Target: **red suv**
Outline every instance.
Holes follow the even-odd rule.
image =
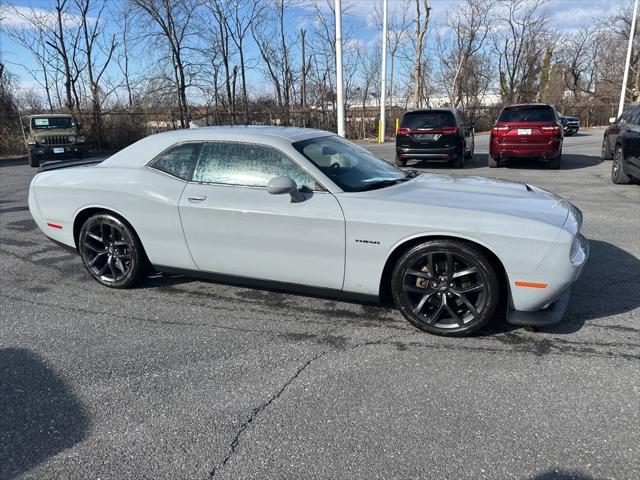
[[[489,167],[493,168],[498,167],[503,159],[512,158],[541,158],[548,161],[550,168],[560,169],[563,137],[563,130],[554,107],[546,104],[524,104],[504,107],[491,131],[489,158]]]

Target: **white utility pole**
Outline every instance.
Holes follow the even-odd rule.
[[[638,0],[635,0],[631,26],[627,53],[624,73],[623,76],[622,88],[620,98],[618,114],[618,118],[622,114],[624,106],[625,97],[630,67],[630,63],[631,57],[636,24],[637,17],[638,11]]]
[[[380,122],[379,143],[384,143],[385,139],[386,113],[386,67],[387,45],[387,26],[388,4],[388,0],[383,0],[383,26],[382,39],[381,82],[380,114]]]
[[[336,77],[337,99],[337,132],[339,136],[344,137],[345,135],[345,121],[343,85],[342,45],[341,24],[341,0],[335,0],[335,23],[336,43],[335,47],[336,51]]]

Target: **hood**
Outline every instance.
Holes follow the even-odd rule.
[[[39,129],[30,131],[30,136],[34,137],[47,136],[64,136],[77,135],[76,131],[72,128],[58,128],[54,129]]]
[[[514,216],[538,221],[559,227],[563,226],[567,219],[570,203],[548,191],[519,182],[474,176],[423,173],[411,180],[394,186],[368,192],[378,198],[397,202],[438,206],[476,211],[480,214],[491,213]]]

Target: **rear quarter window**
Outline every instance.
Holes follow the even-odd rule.
[[[498,119],[498,122],[556,122],[556,116],[553,108],[546,106],[523,106],[519,107],[507,107],[503,109]]]
[[[401,122],[400,128],[417,129],[452,127],[457,127],[454,115],[450,112],[446,111],[435,111],[433,112],[411,112],[404,115]]]
[[[184,143],[173,146],[163,153],[149,165],[150,167],[178,178],[186,181],[190,181],[192,176],[195,165],[196,157],[201,146],[201,143]]]

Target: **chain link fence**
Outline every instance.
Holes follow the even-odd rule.
[[[164,131],[180,129],[180,122],[176,112],[121,111],[102,112],[102,133],[99,143],[93,128],[93,118],[91,112],[80,113],[81,132],[86,138],[90,149],[105,152],[117,151],[146,136]],[[294,110],[284,114],[273,111],[266,111],[230,114],[229,112],[194,110],[190,122],[191,127],[223,125],[270,125],[314,128],[331,131],[337,131],[335,111],[328,109],[324,110],[311,108],[303,110]],[[21,115],[0,115],[0,156],[13,156],[26,154],[26,144],[25,139],[29,132],[28,114]],[[348,139],[374,141],[378,139],[379,121],[379,107],[358,107],[354,106],[348,110],[346,117],[346,135]],[[561,110],[563,114],[580,117],[582,127],[600,126],[608,124],[608,119],[617,114],[617,105],[576,105],[568,106]],[[486,106],[468,109],[464,115],[466,121],[474,121],[478,132],[490,130],[502,107],[498,106]],[[397,122],[407,110],[399,107],[389,107],[386,111],[386,128],[387,140],[393,139]]]

